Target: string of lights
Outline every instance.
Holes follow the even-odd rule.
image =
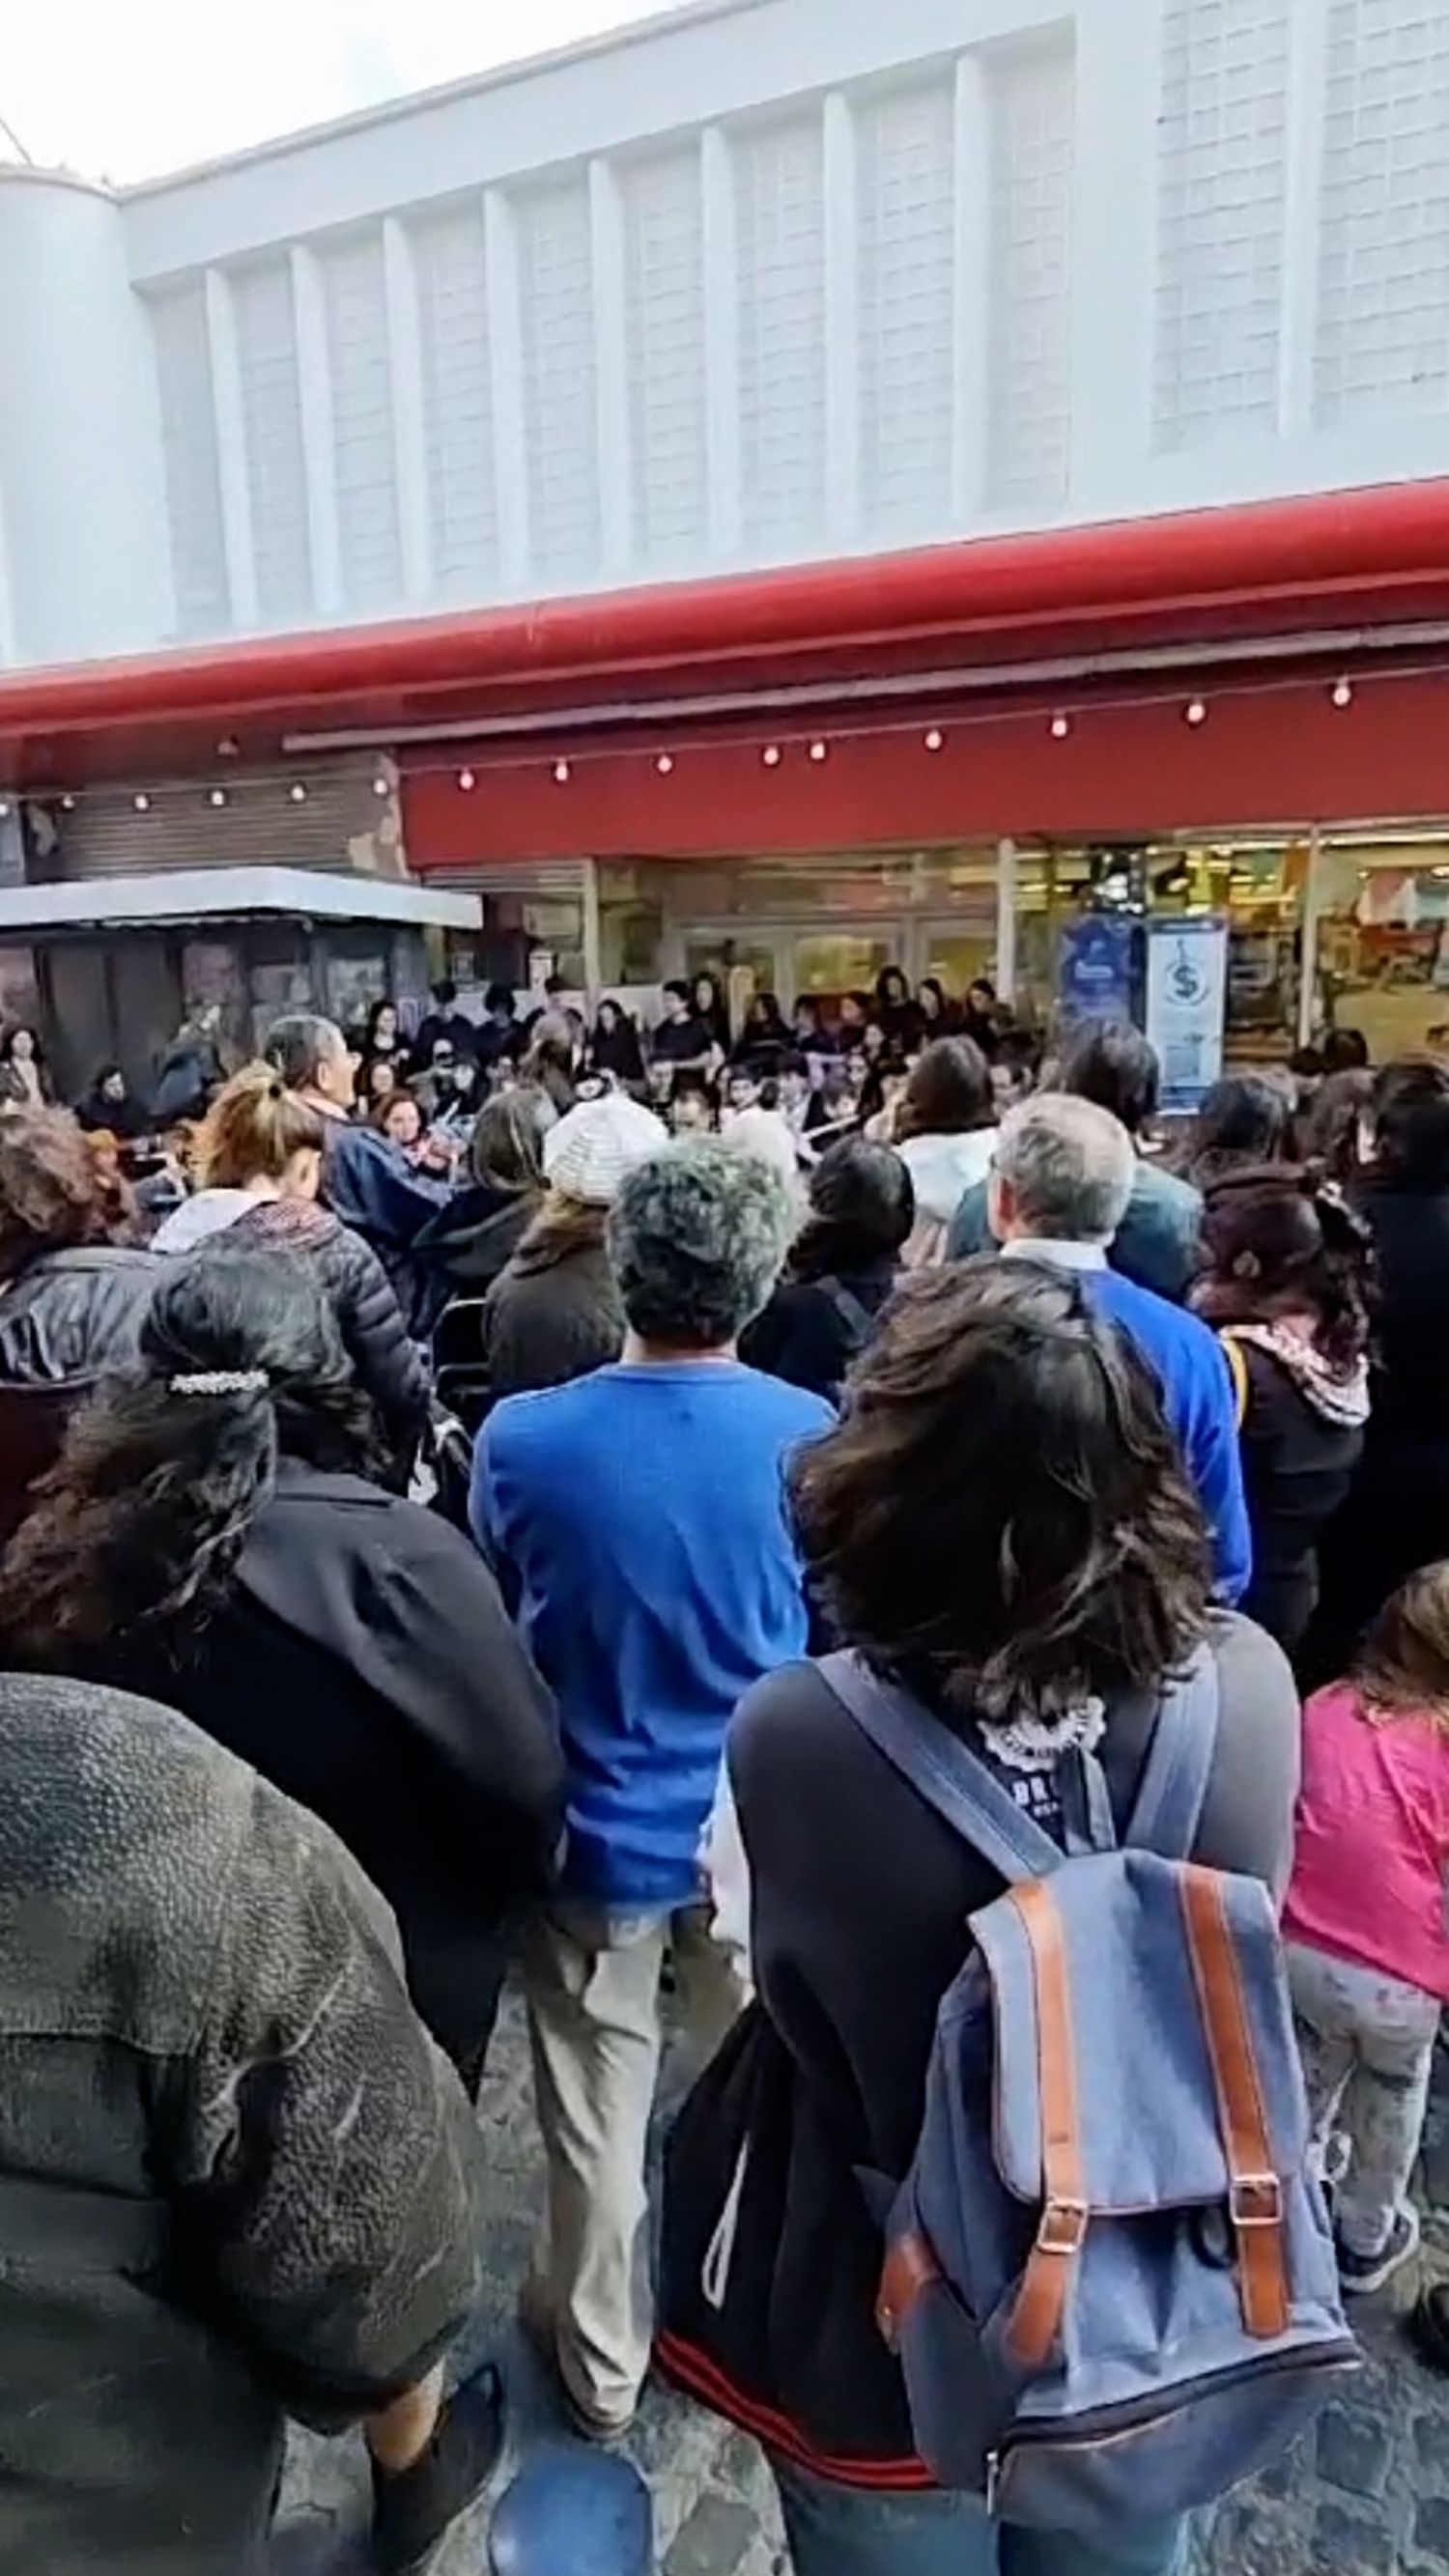
[[[1443,661],[1375,669],[1368,680],[1343,671],[1329,684],[1286,675],[1266,680],[1228,680],[1184,697],[1158,687],[1129,695],[1091,696],[1075,704],[959,708],[923,725],[920,716],[841,721],[833,732],[821,729],[818,717],[808,729],[772,731],[767,737],[715,732],[674,739],[667,748],[621,745],[617,739],[572,746],[567,752],[512,749],[466,759],[406,755],[400,771],[377,769],[369,783],[379,802],[392,798],[405,780],[452,775],[458,792],[470,795],[499,774],[535,773],[562,789],[586,779],[590,767],[636,759],[663,782],[686,774],[692,756],[750,752],[767,772],[780,772],[794,759],[822,769],[837,752],[867,741],[916,739],[926,757],[940,757],[957,741],[984,727],[1016,726],[1062,746],[1105,717],[1154,708],[1198,732],[1209,724],[1214,708],[1230,701],[1322,691],[1334,711],[1350,711],[1364,687],[1377,692],[1404,680],[1445,675]],[[193,779],[156,782],[133,789],[116,783],[75,790],[28,789],[0,797],[0,822],[22,801],[73,811],[84,802],[114,808],[127,801],[138,817],[189,800],[215,812],[279,796],[294,807],[305,806],[329,770],[300,775],[294,762],[286,770],[248,769],[208,785]],[[234,761],[240,754],[233,737],[217,744],[218,755]]]

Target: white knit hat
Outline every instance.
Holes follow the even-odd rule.
[[[543,1162],[546,1179],[558,1192],[586,1204],[611,1205],[629,1171],[669,1143],[668,1131],[657,1117],[622,1092],[610,1092],[596,1099],[580,1102],[546,1132],[543,1142]]]

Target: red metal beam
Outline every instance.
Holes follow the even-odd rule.
[[[0,672],[0,745],[64,753],[64,737],[113,728],[131,758],[146,733],[231,724],[283,731],[316,723],[319,713],[386,725],[442,712],[484,714],[504,698],[543,705],[591,683],[714,673],[869,670],[951,643],[965,663],[1108,639],[1289,630],[1321,619],[1431,613],[1449,600],[1449,478],[1009,537],[529,605],[184,648],[136,658]]]

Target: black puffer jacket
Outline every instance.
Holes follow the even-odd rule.
[[[132,1354],[158,1272],[157,1258],[142,1250],[100,1244],[45,1253],[0,1292],[0,1381],[15,1384],[60,1384],[90,1380]]]
[[[395,1929],[375,1892],[330,1832],[181,1718],[149,1702],[58,1679],[1,1677],[0,1693],[0,2257],[5,2279],[5,2365],[0,2381],[0,2576],[263,2576],[287,2413],[330,2428],[354,2421],[420,2378],[458,2335],[474,2305],[486,2188],[481,2134],[463,2092],[408,2006]]]
[[[29,1487],[56,1461],[69,1415],[105,1371],[131,1358],[160,1265],[149,1252],[102,1245],[46,1253],[0,1291],[0,1541],[9,1536],[24,1515]]]
[[[261,1203],[211,1240],[242,1249],[270,1249],[299,1254],[310,1261],[336,1316],[358,1383],[372,1399],[403,1480],[427,1419],[429,1394],[427,1369],[422,1352],[408,1334],[398,1299],[378,1256],[366,1242],[329,1211],[301,1200]]]

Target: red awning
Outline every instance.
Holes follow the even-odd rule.
[[[1449,601],[1449,478],[1001,538],[536,604],[188,647],[142,657],[0,673],[0,784],[34,789],[208,771],[220,736],[235,735],[245,763],[277,764],[287,734],[350,729],[380,737],[428,723],[488,724],[503,715],[699,693],[878,675],[930,666],[984,667],[1050,657],[1435,620]]]

